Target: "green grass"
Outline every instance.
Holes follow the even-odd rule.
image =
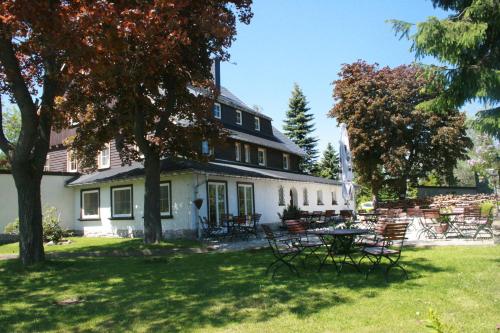
[[[157,244],[145,245],[141,239],[119,238],[91,237],[70,237],[65,239],[71,240],[71,243],[63,245],[45,245],[45,249],[46,253],[55,252],[68,252],[72,253],[83,252],[92,252],[96,251],[103,252],[111,252],[117,250],[123,250],[162,249],[168,249],[188,247],[199,247],[200,243],[195,241],[183,240],[167,241]],[[19,247],[18,243],[11,243],[9,244],[0,245],[0,254],[19,254]]]
[[[425,321],[430,308],[435,310],[443,322],[453,327],[459,332],[495,332],[495,327],[500,321],[500,246],[480,247],[442,247],[419,249],[406,249],[402,260],[410,275],[410,280],[401,279],[397,270],[387,284],[379,273],[375,274],[366,281],[362,275],[347,269],[338,277],[331,266],[320,273],[316,273],[317,265],[312,263],[300,269],[301,277],[297,278],[284,270],[273,280],[263,274],[272,257],[267,250],[232,253],[179,254],[158,258],[86,258],[53,260],[40,267],[24,269],[14,260],[0,262],[0,332],[50,331],[107,332],[111,331],[162,332],[400,332],[426,332]],[[84,302],[74,305],[61,306],[55,302],[78,296]]]

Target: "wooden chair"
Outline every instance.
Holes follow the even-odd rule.
[[[274,233],[269,226],[265,225],[261,225],[269,244],[271,250],[275,259],[268,267],[266,270],[266,276],[270,271],[272,267],[273,269],[272,279],[274,277],[277,271],[280,267],[285,266],[293,273],[299,276],[299,272],[293,264],[293,260],[301,253],[301,249],[296,245],[298,245],[298,241],[296,236],[279,236]]]
[[[420,219],[421,230],[418,232],[417,237],[419,240],[422,235],[429,239],[438,239],[438,231],[437,227],[439,226],[438,220],[440,216],[440,212],[439,209],[427,209],[423,211],[423,218]]]
[[[399,263],[408,225],[408,222],[403,223],[387,223],[384,227],[379,240],[379,246],[364,247],[362,250],[363,255],[359,262],[361,262],[364,258],[368,258],[372,264],[365,277],[367,279],[369,274],[374,271],[378,267],[380,267],[383,259],[387,259],[389,263],[384,273],[385,279],[387,282],[390,269],[395,268],[400,268],[408,280],[408,275],[406,271]]]
[[[304,261],[310,256],[314,256],[321,264],[321,259],[316,252],[325,245],[323,243],[318,236],[309,234],[303,222],[298,220],[289,220],[285,222],[287,226],[287,231],[292,235],[296,236],[299,243],[299,246],[303,252],[307,253],[306,254]]]
[[[423,213],[421,209],[419,208],[414,207],[412,208],[408,208],[406,212],[407,213],[407,217],[410,218],[409,227],[413,230],[417,230],[418,226],[422,225],[421,224],[421,220],[423,217]]]
[[[199,217],[200,223],[202,227],[202,238],[205,239],[212,239],[219,240],[219,241],[225,238],[229,235],[228,230],[228,228],[226,227],[217,226],[215,222],[211,222],[205,217]]]
[[[492,226],[493,220],[492,211],[493,213],[493,207],[491,207],[488,211],[480,213],[480,217],[477,221],[475,226],[476,228],[475,234],[473,236],[474,239],[478,238],[478,236],[482,234],[492,238],[493,236],[493,230]]]

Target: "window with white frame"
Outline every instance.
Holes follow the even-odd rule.
[[[245,151],[245,161],[246,163],[250,163],[251,161],[251,154],[250,145],[247,144],[246,143],[244,147]]]
[[[112,218],[133,218],[133,196],[132,192],[133,190],[132,185],[127,185],[129,186],[125,186],[113,187],[111,189],[112,195]]]
[[[241,161],[241,144],[237,142],[235,144],[235,160],[237,161]]]
[[[309,205],[308,200],[308,192],[307,188],[304,188],[303,191],[303,204],[304,206],[308,206]]]
[[[218,119],[221,119],[221,105],[219,103],[215,103],[214,105],[213,112],[214,117]]]
[[[254,126],[255,130],[260,131],[260,118],[258,117],[254,117]]]
[[[337,198],[336,191],[332,191],[331,193],[332,197],[332,205],[337,205]]]
[[[317,190],[317,205],[321,205],[325,204],[323,202],[323,194],[322,190]]]
[[[287,154],[283,154],[283,169],[288,170],[289,168],[289,155]]]
[[[280,185],[278,190],[279,202],[279,206],[285,206],[284,188],[282,185],[281,185]]]
[[[67,153],[67,171],[70,172],[77,172],[78,170],[78,162],[76,156],[76,155],[72,150],[68,150]]]
[[[242,111],[238,110],[236,110],[236,124],[241,125],[242,125]]]
[[[99,152],[98,159],[98,168],[101,169],[109,168],[110,166],[110,143],[106,144],[104,149],[103,150]]]
[[[172,215],[171,210],[171,183],[169,182],[164,182],[160,183],[160,211],[162,216],[165,217],[169,217]]]
[[[263,148],[258,148],[258,164],[262,166],[266,166],[266,150]]]
[[[237,186],[238,211],[239,216],[246,216],[250,215],[254,213],[254,199],[253,184],[249,183],[238,183]]]
[[[46,160],[43,171],[50,171],[50,154],[47,154]]]
[[[81,219],[99,219],[100,194],[100,189],[91,189],[87,190],[81,190]]]

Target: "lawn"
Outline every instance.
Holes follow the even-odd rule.
[[[55,252],[67,252],[71,253],[82,252],[93,252],[110,253],[116,251],[141,250],[148,249],[168,249],[192,247],[200,247],[200,243],[195,241],[183,240],[167,241],[157,244],[145,245],[141,239],[119,238],[91,237],[71,237],[65,238],[71,240],[71,243],[63,245],[45,245],[45,249],[46,253]],[[19,254],[19,247],[18,243],[11,243],[9,244],[0,245],[0,254]]]
[[[263,274],[271,257],[267,250],[228,253],[176,254],[159,258],[78,258],[53,260],[41,267],[24,269],[14,260],[0,262],[0,331],[54,331],[105,332],[109,331],[222,332],[426,332],[425,323],[429,309],[434,309],[443,322],[455,328],[457,332],[494,332],[496,325],[500,323],[500,246],[466,247],[407,248],[402,259],[411,276],[409,280],[400,279],[397,270],[388,283],[378,274],[371,276],[366,282],[363,275],[347,269],[338,277],[331,266],[316,274],[317,265],[301,267],[301,277],[297,278],[284,271],[273,280]],[[69,298],[80,298],[82,303],[59,306],[58,302]]]

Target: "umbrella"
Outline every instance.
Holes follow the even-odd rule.
[[[352,158],[350,150],[348,134],[346,126],[343,122],[340,126],[341,130],[340,139],[339,141],[340,145],[340,160],[342,175],[342,195],[347,204],[354,199],[354,189],[352,181],[353,180],[352,163]]]

